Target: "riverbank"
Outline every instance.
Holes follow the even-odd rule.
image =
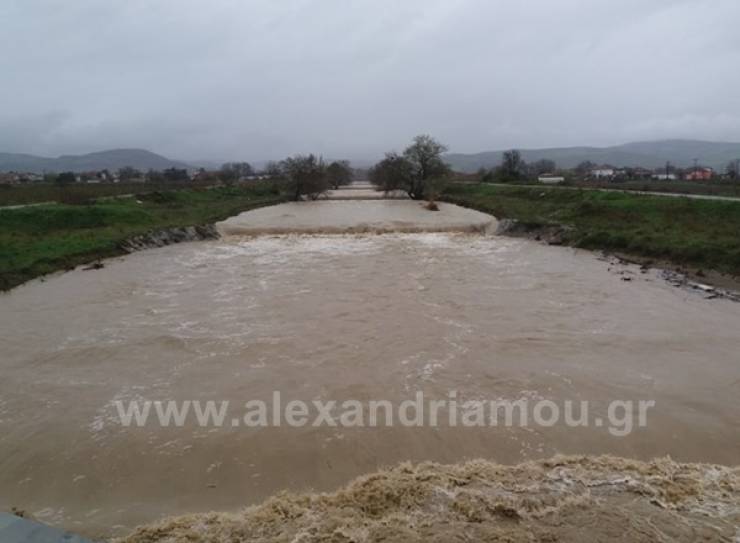
[[[130,182],[108,183],[76,183],[60,185],[55,183],[34,183],[15,185],[0,184],[0,207],[19,207],[23,206],[56,203],[71,203],[75,204],[90,201],[123,197],[130,197],[136,194],[182,190],[192,190],[193,182],[189,181],[134,183]],[[213,186],[215,183],[199,187]]]
[[[451,185],[445,189],[441,199],[494,215],[498,218],[516,220],[518,225],[514,234],[571,246],[635,258],[645,265],[666,264],[698,279],[710,276],[724,285],[740,286],[740,202],[699,200],[611,192],[568,190],[550,190],[532,187],[505,187],[485,185]]]
[[[562,190],[599,190],[613,192],[624,192],[636,194],[653,194],[665,196],[687,196],[699,198],[736,200],[740,199],[740,183],[727,181],[719,182],[650,181],[626,181],[622,182],[600,181],[589,181],[567,182],[555,184],[546,184],[531,180],[524,180],[508,183],[485,183],[494,186],[510,186]],[[479,184],[469,178],[458,178],[453,181],[464,184]]]
[[[210,224],[250,209],[279,203],[285,200],[268,184],[257,184],[249,186],[182,190],[143,194],[132,198],[105,200],[86,205],[50,204],[14,209],[0,209],[0,290],[7,290],[36,277],[90,263],[109,257],[125,254],[138,244],[146,247],[149,237],[152,243],[167,243],[167,231],[172,228],[172,241],[195,239],[202,234],[207,238],[210,231]],[[206,228],[187,230],[181,228],[199,226]]]

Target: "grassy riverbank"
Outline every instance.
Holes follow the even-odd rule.
[[[603,182],[591,181],[582,184],[576,183],[570,186],[589,188],[598,188],[616,190],[669,193],[674,194],[706,195],[732,197],[740,197],[740,183],[736,182],[708,182],[704,183],[681,181],[636,181],[614,182]]]
[[[499,218],[515,219],[533,227],[558,224],[572,227],[565,235],[566,244],[589,249],[600,249],[612,252],[669,261],[677,265],[683,265],[740,276],[740,202],[699,200],[595,191],[565,190],[551,190],[529,187],[505,187],[485,185],[451,185],[444,191],[442,199],[492,214]]]
[[[195,189],[152,193],[133,198],[106,200],[87,205],[52,204],[13,209],[0,209],[0,290],[5,290],[38,276],[123,253],[120,244],[130,237],[155,229],[204,224],[220,220],[246,210],[280,202],[283,198],[266,183],[251,186],[200,190]]]
[[[527,187],[539,187],[547,189],[604,189],[614,191],[652,192],[672,194],[701,195],[740,198],[740,182],[721,181],[700,183],[701,182],[673,181],[634,181],[614,182],[590,180],[586,181],[572,181],[557,185],[545,185],[533,180],[522,180],[506,184],[510,186]],[[465,178],[457,177],[454,181],[465,184],[479,184],[469,177]]]

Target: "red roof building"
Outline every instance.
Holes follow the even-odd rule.
[[[712,168],[704,167],[700,167],[702,168],[697,168],[686,173],[685,179],[689,181],[708,181],[712,179],[714,172]]]

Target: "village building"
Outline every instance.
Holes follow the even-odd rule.
[[[674,173],[670,173],[660,172],[659,173],[655,173],[652,175],[652,179],[662,181],[674,181],[678,179],[678,175]]]
[[[556,184],[563,183],[565,180],[564,176],[556,174],[549,173],[545,173],[538,176],[538,182],[546,184]]]
[[[614,177],[615,173],[615,169],[610,166],[600,166],[590,170],[590,176],[597,179],[606,179]]]
[[[685,180],[690,181],[710,181],[714,175],[714,169],[707,167],[699,167],[687,172],[685,176]]]

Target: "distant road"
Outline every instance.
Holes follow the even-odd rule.
[[[490,185],[501,187],[521,187],[564,190],[586,190],[606,192],[612,192],[643,195],[685,198],[705,200],[731,201],[740,202],[740,197],[695,194],[660,192],[611,188],[591,187],[580,187],[557,185],[546,185],[542,184],[534,185],[517,185],[498,183],[486,183]]]
[[[17,204],[2,206],[0,206],[0,210],[8,210],[24,208],[51,204],[58,203],[53,201],[48,201],[44,202],[37,202],[25,204]]]
[[[45,201],[43,202],[36,202],[24,204],[17,204],[2,206],[0,206],[0,210],[4,209],[7,210],[47,205],[60,203],[56,201]],[[95,198],[90,199],[98,201],[112,200],[122,198],[132,198],[136,195],[132,194],[120,194],[118,195],[103,196]]]

